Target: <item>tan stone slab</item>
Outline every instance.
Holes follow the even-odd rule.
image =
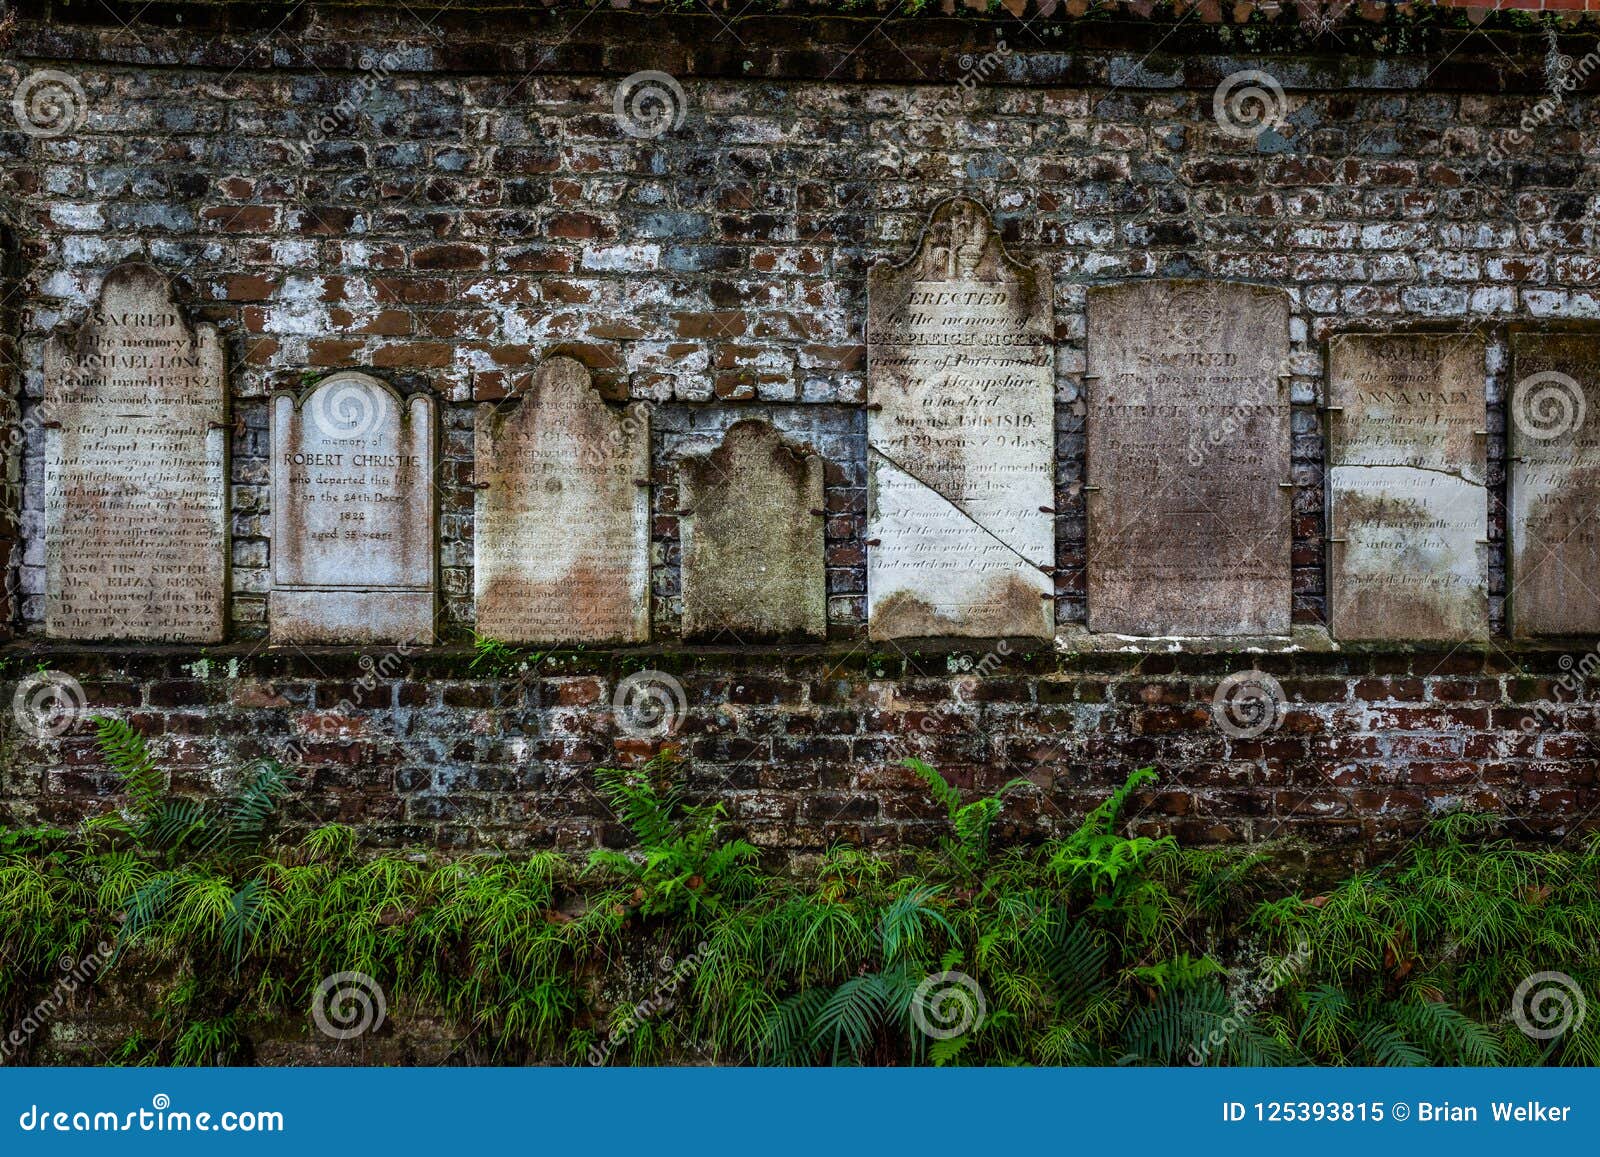
[[[624,412],[607,404],[593,388],[588,370],[574,359],[559,356],[541,364],[526,395],[505,405],[480,405],[476,421],[475,584],[478,634],[507,642],[547,644],[643,642],[650,638],[649,561],[650,534],[648,413],[641,409]]]
[[[1290,632],[1292,510],[1288,298],[1280,289],[1222,282],[1151,281],[1089,289],[1087,343],[1087,600],[1090,631],[1138,636],[1282,636]]]
[[[1338,640],[1466,641],[1488,637],[1486,451],[1484,393],[1484,341],[1475,334],[1337,335],[1329,345],[1329,597],[1331,634]]]
[[[272,397],[272,522],[269,630],[272,641],[311,644],[429,643],[434,640],[436,605],[435,403],[431,395],[420,393],[403,398],[385,382],[364,373],[343,371],[323,379],[299,397],[285,391]]]
[[[214,643],[224,639],[228,566],[228,468],[227,387],[222,349],[213,326],[189,326],[171,297],[166,276],[151,266],[129,262],[108,273],[95,309],[74,335],[52,338],[45,350],[45,385],[41,416],[45,424],[46,634],[63,639]]]
[[[683,629],[686,639],[743,642],[826,637],[826,600],[824,522],[824,464],[820,456],[786,441],[770,424],[759,420],[743,420],[729,429],[720,447],[708,455],[687,457],[679,463],[680,534],[682,567]]]
[[[1508,616],[1513,636],[1522,637],[1600,633],[1600,333],[1541,334],[1519,333],[1512,336],[1512,388],[1508,404]]]
[[[913,256],[904,265],[879,264],[870,273],[868,292],[868,630],[873,639],[932,636],[1049,638],[1054,634],[1054,330],[1051,281],[1043,265],[1025,265],[1008,255],[984,207],[959,197],[935,207]]]

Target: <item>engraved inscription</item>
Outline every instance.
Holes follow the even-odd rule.
[[[273,640],[309,643],[432,642],[434,626],[433,399],[424,393],[404,399],[380,380],[361,373],[340,372],[322,380],[301,399],[283,392],[272,398],[273,527],[270,629]]]
[[[572,358],[558,357],[541,364],[525,397],[503,406],[480,405],[476,421],[475,583],[478,633],[512,643],[603,643],[647,641],[649,634],[649,422],[643,407],[621,411],[607,404],[593,388],[587,368]]]
[[[1290,559],[1291,519],[1287,296],[1279,290],[1241,284],[1161,281],[1091,289],[1088,302],[1087,467],[1089,481],[1087,563],[1088,620],[1091,631],[1139,636],[1283,635],[1290,629],[1291,599]]]
[[[154,267],[130,262],[110,271],[92,314],[73,336],[53,338],[46,348],[44,393],[46,558],[45,626],[48,636],[72,639],[119,639],[158,642],[219,642],[224,636],[227,559],[227,470],[226,388],[223,355],[213,326],[188,326],[170,297],[166,278]]]
[[[869,464],[868,497],[868,571],[869,635],[875,639],[928,636],[1049,637],[1053,635],[1054,330],[1050,280],[1043,270],[1010,258],[981,204],[958,198],[935,208],[915,254],[904,266],[878,265],[869,279],[868,332]]]
[[[1515,637],[1600,633],[1600,448],[1600,334],[1516,334],[1512,336],[1513,386],[1507,407],[1510,454],[1508,488],[1508,618]]]
[[[1341,335],[1330,340],[1329,421],[1330,626],[1341,640],[1465,640],[1488,636],[1485,545],[1487,521],[1483,340],[1473,334],[1449,335]]]

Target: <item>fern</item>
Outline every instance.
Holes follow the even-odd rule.
[[[148,817],[160,807],[165,793],[165,778],[158,769],[142,735],[124,720],[110,717],[98,717],[94,720],[97,746],[101,754],[118,773],[129,796],[132,811],[136,818]]]

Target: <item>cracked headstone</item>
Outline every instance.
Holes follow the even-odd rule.
[[[1025,265],[1007,254],[985,208],[959,197],[935,207],[912,258],[902,265],[879,264],[870,273],[868,293],[868,628],[871,639],[915,637],[1053,637],[1053,593],[1054,331],[1051,281],[1042,265]]]
[[[432,643],[434,637],[436,605],[434,466],[434,398],[422,392],[403,397],[387,384],[367,374],[345,370],[323,379],[300,396],[284,391],[272,397],[272,521],[269,629],[273,642],[332,644]]]
[[[707,455],[686,457],[679,463],[679,490],[682,573],[683,631],[686,639],[748,641],[825,638],[826,630],[825,546],[823,525],[824,464],[820,456],[785,440],[770,424],[753,418],[732,425],[718,448]]]
[[[1088,624],[1091,631],[1143,637],[1282,636],[1290,631],[1292,506],[1287,294],[1268,287],[1221,282],[1153,281],[1094,288],[1088,292],[1086,470]]]
[[[214,326],[189,326],[171,297],[166,276],[151,266],[129,262],[110,271],[91,315],[73,335],[53,337],[46,347],[44,396],[38,414],[45,427],[46,633],[54,638],[211,643],[224,639],[228,539],[227,391],[223,355]]]
[[[650,628],[649,575],[650,524],[648,411],[640,407],[624,411],[605,402],[592,385],[589,370],[573,358],[555,357],[541,364],[525,394],[509,403],[479,405],[476,420],[475,584],[478,634],[509,643],[589,644],[647,642]]]
[[[1336,335],[1329,345],[1329,613],[1331,633],[1339,640],[1469,641],[1488,637],[1485,385],[1485,343],[1479,334]]]
[[[1507,404],[1508,468],[1508,619],[1515,637],[1600,634],[1600,461],[1600,337],[1594,334],[1518,332],[1512,335],[1513,382]]]

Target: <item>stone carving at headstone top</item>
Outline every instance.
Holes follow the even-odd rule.
[[[1023,264],[1008,254],[983,205],[959,197],[935,207],[913,255],[902,265],[879,264],[870,273],[868,291],[868,630],[872,639],[945,636],[1050,638],[1054,632],[1054,330],[1051,280],[1043,266]]]
[[[1485,370],[1485,342],[1477,334],[1336,335],[1329,344],[1329,595],[1331,632],[1340,640],[1463,641],[1488,637]]]
[[[770,424],[752,418],[730,427],[719,448],[706,455],[684,457],[679,466],[680,535],[682,566],[683,631],[686,638],[739,642],[786,639],[822,639],[826,633],[825,551],[823,525],[824,464],[820,456],[786,441]]]
[[[432,643],[435,629],[436,597],[434,456],[435,448],[435,403],[427,392],[403,397],[382,380],[360,372],[342,371],[323,379],[299,397],[285,391],[272,397],[272,523],[269,628],[272,641],[311,644]]]
[[[650,631],[649,572],[650,529],[648,412],[639,406],[625,411],[604,401],[592,384],[588,369],[570,357],[554,357],[540,365],[525,395],[504,404],[480,404],[476,419],[475,584],[478,634],[512,643],[589,644],[647,642]]]
[[[49,636],[63,639],[214,643],[224,639],[227,589],[228,465],[227,388],[223,355],[214,326],[188,324],[174,304],[165,275],[147,264],[126,263],[111,270],[89,317],[73,335],[53,337],[46,347],[44,392],[40,414],[45,430],[45,630]]]
[[[1148,281],[1090,289],[1087,308],[1086,436],[1087,594],[1090,631],[1135,636],[1281,636],[1290,631],[1292,506],[1288,295],[1274,288],[1224,282]]]
[[[1600,417],[1600,333],[1517,333],[1512,336],[1512,385],[1507,404],[1508,468],[1508,619],[1514,636],[1600,635]]]

